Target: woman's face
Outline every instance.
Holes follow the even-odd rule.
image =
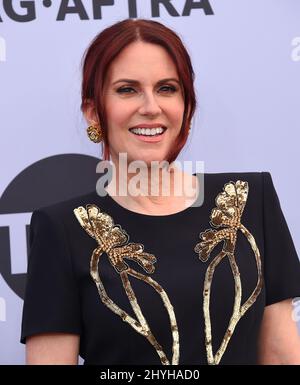
[[[184,101],[179,79],[175,65],[166,50],[158,45],[141,42],[135,42],[126,47],[114,60],[109,67],[107,77],[104,84],[104,100],[108,126],[108,138],[111,156],[114,163],[118,161],[118,153],[127,153],[127,161],[142,160],[149,165],[152,160],[161,161],[167,159],[167,155],[174,144],[175,139],[178,135],[183,121]],[[149,124],[155,127],[167,127],[162,134],[155,136],[148,136],[146,131],[139,129],[134,133],[129,130],[134,126],[142,126]],[[119,81],[121,79],[133,79],[134,83],[125,80]],[[171,78],[174,80],[162,80]],[[157,134],[162,130],[158,129]]]

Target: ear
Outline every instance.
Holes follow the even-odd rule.
[[[97,117],[97,116],[94,103],[91,99],[87,99],[84,105],[83,109],[83,113],[85,118],[88,123],[88,125],[94,125],[99,124]]]

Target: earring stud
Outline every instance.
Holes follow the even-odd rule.
[[[100,143],[103,139],[103,135],[102,131],[100,127],[97,127],[92,125],[87,128],[87,134],[89,138],[89,139],[95,143]]]

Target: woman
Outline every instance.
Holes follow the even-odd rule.
[[[292,298],[300,294],[300,264],[269,172],[204,174],[203,180],[196,174],[191,175],[171,166],[187,140],[191,121],[196,105],[193,83],[194,73],[188,54],[177,34],[155,21],[126,19],[100,32],[87,50],[83,66],[82,109],[89,124],[88,135],[93,141],[104,144],[104,159],[111,159],[114,166],[112,178],[105,188],[106,194],[96,192],[35,211],[31,223],[28,280],[24,304],[21,342],[26,343],[27,363],[77,364],[79,353],[87,364],[181,364],[300,364],[300,343],[296,325],[292,318]],[[145,165],[140,182],[142,194],[115,194],[113,189],[125,181],[128,188],[138,173],[130,167],[135,160]],[[180,175],[189,187],[179,195],[175,194]],[[160,188],[158,195],[143,194],[152,183]],[[166,167],[151,169],[152,161],[165,161]],[[125,171],[120,172],[120,154],[126,154]],[[203,205],[195,205],[204,186]],[[164,171],[168,177],[169,184],[162,179]],[[161,193],[169,185],[168,195]]]

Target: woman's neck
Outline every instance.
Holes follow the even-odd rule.
[[[199,193],[199,181],[197,177],[182,171],[177,168],[152,169],[148,167],[148,172],[144,171],[135,173],[120,173],[118,167],[113,167],[114,170],[111,181],[105,189],[110,196],[118,203],[129,210],[144,214],[161,215],[167,215],[181,211],[193,204],[197,198]]]

